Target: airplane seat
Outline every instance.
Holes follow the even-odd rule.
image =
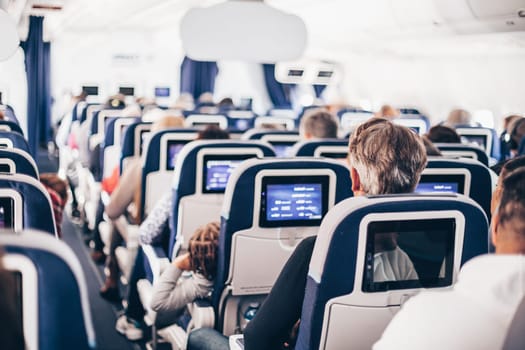
[[[523,335],[525,331],[525,296],[517,308],[508,330],[505,339],[502,349],[505,350],[520,350],[525,348],[525,338]]]
[[[464,126],[460,125],[455,127],[456,131],[462,138],[462,143],[469,144],[476,144],[483,148],[486,152],[488,156],[494,159],[500,159],[500,144],[499,137],[495,130],[490,128],[481,127],[473,126]]]
[[[27,141],[22,134],[17,132],[11,131],[0,130],[0,147],[9,148],[16,148],[24,151],[29,154],[29,146]]]
[[[173,181],[173,195],[172,212],[170,216],[170,232],[167,246],[168,250],[163,249],[162,244],[144,245],[142,247],[146,262],[146,274],[149,284],[155,283],[159,276],[165,261],[174,257],[181,251],[186,251],[189,240],[197,228],[209,222],[220,221],[225,189],[230,175],[245,159],[271,157],[275,155],[272,148],[268,145],[260,142],[250,141],[216,140],[202,140],[189,143],[178,154]],[[151,288],[142,287],[139,291],[142,300],[151,300]],[[147,318],[154,323],[155,319],[154,313],[146,306]]]
[[[243,162],[233,173],[227,185],[221,217],[221,231],[219,237],[217,272],[212,295],[212,305],[215,312],[215,327],[226,335],[241,332],[245,325],[244,314],[247,309],[259,305],[268,293],[285,263],[295,248],[303,238],[317,234],[322,216],[334,205],[344,199],[352,196],[349,170],[338,162],[327,159],[302,158],[300,159],[253,159]]]
[[[100,154],[101,158],[101,165],[102,179],[110,177],[115,168],[119,165],[119,161],[121,153],[121,143],[125,128],[129,125],[139,120],[139,118],[131,117],[118,117],[114,118],[111,118],[106,122],[104,140],[102,144],[101,143],[102,150]]]
[[[16,132],[23,136],[24,136],[23,132],[21,128],[16,122],[8,120],[0,120],[0,130]]]
[[[33,229],[43,231],[55,236],[57,235],[51,201],[47,192],[43,186],[36,178],[28,176],[24,174],[8,174],[4,173],[0,175],[0,209],[3,210],[3,216],[0,214],[0,228],[4,228],[19,231],[23,229]]]
[[[204,128],[209,125],[215,125],[224,130],[228,129],[228,120],[226,116],[221,114],[211,114],[195,113],[191,113],[186,116],[184,123],[186,127],[191,128]]]
[[[258,140],[262,141],[267,142],[272,145],[275,151],[276,156],[281,158],[290,156],[291,149],[297,142],[302,141],[298,131],[288,130],[272,130],[250,129],[244,133],[241,137],[242,140]]]
[[[14,110],[13,107],[7,104],[5,105],[0,103],[0,109],[3,109],[5,116],[7,120],[13,122],[18,125],[20,124],[17,118]]]
[[[337,113],[340,120],[340,128],[345,134],[353,131],[357,126],[370,119],[374,117],[373,113],[369,111],[354,109],[343,109]]]
[[[141,200],[140,217],[145,218],[156,202],[171,186],[176,159],[178,154],[185,144],[192,141],[197,137],[198,129],[169,129],[160,131],[152,135],[144,152],[141,191]]]
[[[296,122],[294,118],[290,118],[285,116],[260,116],[255,118],[253,127],[256,129],[284,130],[292,131],[296,129]]]
[[[5,148],[5,149],[0,148],[0,173],[4,173],[15,174],[15,173],[22,174],[32,177],[38,180],[39,178],[39,174],[37,166],[34,160],[31,155],[22,150],[14,148],[9,149]]]
[[[268,110],[267,115],[273,117],[277,117],[291,119],[296,119],[297,115],[297,114],[293,109],[284,107],[275,107]]]
[[[315,140],[301,141],[295,144],[290,153],[295,157],[323,157],[341,160],[346,162],[348,151],[348,141],[340,139],[326,139],[322,140]]]
[[[137,121],[129,125],[126,130],[124,134],[122,145],[120,160],[120,170],[121,174],[129,162],[130,158],[141,155],[144,137],[150,132],[152,123],[148,122]]]
[[[429,195],[407,194],[361,197],[354,197],[341,202],[328,212],[321,225],[310,263],[298,337],[295,350],[326,349],[371,348],[402,304],[424,288],[450,288],[456,280],[461,265],[474,257],[488,252],[488,246],[485,234],[489,228],[487,218],[481,207],[471,199],[461,195]]]
[[[391,120],[396,124],[401,125],[407,127],[411,129],[418,134],[422,135],[426,133],[430,127],[430,124],[428,118],[418,115],[402,115],[398,118]]]
[[[67,244],[56,240],[38,231],[25,230],[16,235],[0,234],[0,245],[5,250],[5,254],[2,258],[4,267],[13,274],[16,285],[16,308],[19,315],[27,348],[45,350],[88,349],[96,349],[96,339],[93,324],[86,281],[82,268],[75,254]]]
[[[493,179],[492,172],[489,168],[478,161],[471,159],[458,159],[430,158],[426,167],[423,171],[420,182],[416,191],[426,192],[424,191],[435,192],[434,188],[436,184],[441,189],[436,192],[454,192],[463,194],[477,202],[483,209],[490,221],[491,214],[490,211],[490,206],[494,183]],[[424,183],[428,183],[427,187],[419,187]]]
[[[241,131],[243,132],[254,127],[254,123],[256,115],[253,111],[249,110],[231,110],[226,112],[226,116],[229,130],[236,131]]]
[[[460,143],[435,143],[434,145],[439,149],[444,157],[450,157],[454,158],[458,157],[463,158],[468,158],[477,160],[487,167],[489,166],[489,159],[484,149],[481,148],[474,145],[468,145]]]

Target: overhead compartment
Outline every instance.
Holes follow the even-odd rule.
[[[470,34],[500,32],[525,31],[525,0],[433,0],[436,7],[442,17],[445,24],[459,34]]]

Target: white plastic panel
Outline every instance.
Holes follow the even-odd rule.
[[[159,171],[150,173],[146,177],[146,188],[144,206],[144,212],[145,216],[150,212],[157,202],[167,191],[171,191],[171,184],[173,176],[173,171]]]

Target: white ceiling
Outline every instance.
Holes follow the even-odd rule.
[[[327,56],[342,59],[347,54],[387,54],[405,56],[416,56],[453,54],[525,54],[525,32],[494,33],[469,35],[457,35],[458,28],[447,22],[439,8],[442,4],[460,0],[376,0],[372,1],[356,0],[265,0],[267,4],[299,16],[305,21],[309,34],[309,44],[308,55],[323,58]],[[180,19],[189,8],[197,6],[209,6],[222,0],[11,0],[9,5],[13,8],[23,5],[23,12],[19,23],[21,36],[25,37],[27,30],[27,19],[30,14],[45,14],[46,38],[56,41],[65,35],[79,35],[83,38],[89,37],[90,33],[141,32],[173,32],[177,37]],[[60,11],[35,11],[30,8],[34,4],[59,4],[64,8]],[[501,1],[522,2],[525,9],[525,0],[497,0]],[[436,6],[436,1],[442,1],[441,5]],[[477,28],[473,32],[486,30]],[[495,0],[475,0],[481,2]]]

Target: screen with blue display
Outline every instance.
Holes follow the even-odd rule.
[[[416,187],[415,192],[424,193],[459,193],[464,194],[465,180],[465,176],[460,174],[422,174],[420,181]]]
[[[155,87],[155,97],[170,97],[170,88],[168,87]]]
[[[168,148],[166,164],[166,169],[169,170],[173,170],[175,167],[176,160],[178,155],[184,146],[189,141],[185,140],[171,140],[169,141],[168,142]]]
[[[261,227],[294,226],[315,226],[319,225],[328,208],[328,176],[306,176],[290,177],[267,177],[263,178],[261,197],[261,208],[260,223]]]
[[[224,193],[228,180],[231,174],[243,160],[258,157],[254,154],[241,154],[237,155],[204,155],[203,174],[203,182],[202,193]]]
[[[271,142],[271,144],[275,152],[276,156],[277,157],[282,158],[289,157],[290,155],[290,151],[292,148],[294,144],[293,142]]]

